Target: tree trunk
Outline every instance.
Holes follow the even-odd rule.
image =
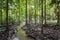
[[[44,23],[46,26],[46,0],[44,0],[44,17],[45,21]]]

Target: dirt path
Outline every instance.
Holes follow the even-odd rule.
[[[18,36],[20,40],[34,40],[31,38],[27,37],[24,31],[19,27],[16,29],[18,29],[17,36]]]

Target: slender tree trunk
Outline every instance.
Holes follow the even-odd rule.
[[[9,26],[8,19],[8,0],[7,0],[6,5],[6,30],[10,29],[9,28],[9,27],[8,24]]]
[[[43,25],[43,0],[41,2],[42,6],[41,4],[41,11],[42,23],[42,27]],[[42,29],[43,31],[43,26]]]
[[[45,21],[44,23],[46,26],[46,0],[44,0],[44,17]]]
[[[20,22],[20,0],[18,0],[19,2],[19,24]]]
[[[35,21],[35,25],[36,23],[36,0],[34,1],[35,11],[35,16],[34,14]]]
[[[41,11],[42,23],[42,28],[41,26],[42,31],[41,29],[42,36],[44,36],[43,31],[43,0],[41,0]],[[41,39],[44,40],[44,39],[45,38]]]
[[[26,19],[26,26],[28,23],[27,17],[28,19],[27,10],[27,0],[26,1],[26,15],[25,13]]]
[[[9,32],[9,28],[8,17],[8,0],[6,0],[6,31],[7,35],[6,33],[7,39],[8,40]]]
[[[2,0],[1,0],[0,5],[1,5],[0,8],[0,24],[2,24]]]
[[[29,25],[31,21],[31,17],[30,8],[30,0],[29,1]]]

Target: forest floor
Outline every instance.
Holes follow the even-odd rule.
[[[25,31],[24,32],[21,28],[21,25],[17,27],[18,32],[16,33],[17,35],[20,39],[21,40],[35,40],[26,36]],[[51,28],[44,28],[44,32],[48,33],[47,32],[47,31],[51,32],[49,31],[53,32],[53,27]],[[53,23],[53,24],[57,22],[56,21],[54,22]],[[48,30],[51,29],[50,31]],[[45,30],[46,30],[46,31],[45,32]]]
[[[22,30],[20,26],[17,27],[18,32],[16,33],[19,39],[20,40],[35,40],[26,36],[25,31]],[[53,31],[51,27],[50,30],[51,28],[51,33]],[[48,29],[44,29],[47,31],[48,31]],[[44,32],[45,32],[45,31],[44,30]],[[49,30],[49,32],[50,32],[50,31]],[[15,37],[15,39],[16,39],[16,38]],[[17,40],[18,40],[18,39],[17,38]],[[60,40],[60,39],[59,38],[59,40]]]

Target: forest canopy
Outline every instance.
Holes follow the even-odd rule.
[[[8,13],[9,17],[8,15],[10,21],[11,20],[15,20],[15,21],[20,20],[21,22],[25,20],[26,6],[27,5],[27,12],[29,17],[29,12],[32,18],[33,21],[34,19],[34,14],[36,10],[36,19],[39,19],[39,14],[41,19],[41,9],[42,11],[41,7],[42,3],[41,4],[42,0],[27,0],[27,4],[26,4],[26,0],[8,0],[8,10],[9,12]],[[44,8],[45,2],[45,0],[43,0],[43,15],[45,10],[46,12],[46,19],[49,20],[56,20],[57,18],[57,14],[55,12],[55,8],[57,2],[59,4],[59,8],[60,6],[60,0],[46,0],[46,11]],[[0,0],[0,19],[1,21],[5,21],[6,15],[6,7],[7,9],[6,4],[6,0]],[[60,8],[58,9],[60,10]],[[16,18],[17,18],[18,19],[16,19]]]

